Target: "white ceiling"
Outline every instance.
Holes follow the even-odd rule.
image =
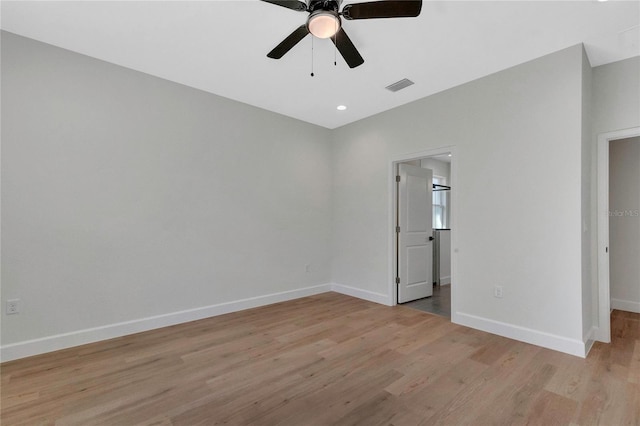
[[[266,54],[306,19],[306,14],[256,0],[175,2],[137,1],[42,1],[4,1],[1,6],[1,28],[8,31],[325,127],[335,128],[581,42],[585,44],[592,67],[640,55],[639,31],[640,1],[425,1],[419,18],[346,21],[343,26],[365,60],[362,66],[350,70],[338,54],[337,66],[333,65],[335,51],[330,41],[315,39],[313,56],[315,77],[311,77],[311,36],[307,37],[280,60],[268,59]],[[408,78],[416,84],[394,94],[383,88],[403,78]],[[347,111],[336,111],[336,105],[348,105]],[[355,0],[345,0],[344,4],[360,2]]]

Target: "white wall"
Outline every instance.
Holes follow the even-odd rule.
[[[582,103],[581,174],[582,186],[581,195],[582,243],[581,247],[582,255],[582,305],[583,341],[589,341],[594,339],[594,328],[597,323],[594,319],[598,312],[594,310],[594,284],[595,273],[593,266],[595,259],[592,249],[596,226],[593,221],[591,194],[592,180],[592,132],[591,128],[592,120],[592,69],[585,51],[582,51],[582,91],[581,95]]]
[[[612,308],[635,312],[640,312],[640,137],[610,141],[610,178],[609,207],[611,214],[609,218],[610,234],[610,291]]]
[[[333,281],[378,293],[389,292],[388,249],[392,235],[389,231],[389,169],[393,157],[454,144],[457,175],[453,246],[459,250],[454,259],[453,283],[456,302],[452,320],[577,354],[583,347],[582,309],[581,222],[582,46],[575,46],[335,130],[333,136],[334,185],[333,222],[334,242]],[[493,285],[504,286],[504,299],[493,298]]]
[[[427,168],[433,170],[434,175],[445,177],[449,183],[450,175],[450,163],[449,163],[432,158],[426,158],[421,160],[420,161],[420,167]]]
[[[451,284],[451,231],[440,231],[440,284],[442,285]]]
[[[330,231],[331,157],[328,130],[38,42],[2,32],[2,299],[21,298],[23,312],[2,318],[2,346],[191,309],[330,283]]]

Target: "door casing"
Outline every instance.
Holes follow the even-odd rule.
[[[452,188],[451,197],[451,205],[454,206],[450,212],[451,244],[451,319],[453,323],[457,321],[456,297],[457,261],[456,255],[457,249],[457,233],[456,229],[457,223],[457,208],[458,204],[456,186],[457,188],[457,147],[452,145],[418,152],[394,155],[390,159],[388,165],[388,254],[388,295],[389,305],[393,306],[397,305],[397,294],[395,280],[397,268],[396,249],[396,238],[395,234],[397,219],[397,192],[396,177],[397,167],[399,163],[416,160],[452,153],[450,184]]]
[[[623,139],[640,136],[640,127],[625,129],[599,134],[597,141],[597,209],[596,213],[597,227],[597,260],[598,270],[597,274],[598,284],[598,323],[595,334],[595,340],[607,343],[611,342],[610,309],[610,269],[608,248],[609,247],[609,145],[611,140]]]

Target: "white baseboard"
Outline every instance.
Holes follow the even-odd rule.
[[[239,300],[149,317],[66,333],[0,346],[0,361],[4,362],[72,347],[141,332],[215,316],[261,306],[295,299],[331,291],[333,284],[324,284],[314,286]]]
[[[388,295],[339,284],[331,283],[255,297],[134,320],[55,335],[37,339],[0,346],[0,360],[4,362],[118,337],[238,311],[332,291],[389,306],[393,305],[390,295]],[[592,345],[597,330],[591,330],[584,342],[509,324],[457,312],[451,317],[454,323],[555,350],[581,357],[585,357]],[[615,309],[627,310],[631,309],[616,306],[613,298],[612,305]]]
[[[640,313],[640,302],[630,301],[611,298],[610,301],[610,305],[612,309],[620,310],[629,312]]]
[[[389,306],[394,305],[389,295],[370,291],[348,286],[335,283],[331,283],[331,290],[335,292],[351,296],[365,300]]]
[[[585,357],[588,355],[592,347],[596,340],[596,338],[598,334],[598,327],[593,326],[587,334],[583,339],[585,343]]]
[[[599,327],[594,327],[594,341],[596,341],[604,343],[609,343],[611,342],[610,337],[610,330],[608,333],[606,330],[602,329]]]
[[[440,277],[440,285],[447,285],[451,284],[451,276],[442,276],[444,277]]]
[[[505,323],[458,312],[451,317],[454,323],[462,325],[483,331],[531,344],[562,352],[584,358],[586,355],[585,344],[582,340],[572,339],[543,332],[536,330]]]

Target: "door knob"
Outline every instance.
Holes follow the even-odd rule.
[[[433,235],[432,237],[431,235],[429,238],[428,236],[428,241],[433,241],[434,239]]]

